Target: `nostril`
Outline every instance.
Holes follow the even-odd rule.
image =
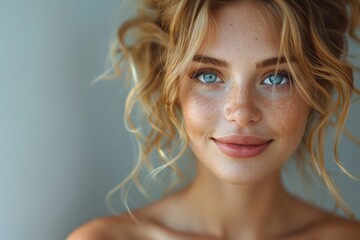
[[[244,104],[241,104],[237,103],[238,104],[233,104],[225,106],[224,113],[226,119],[230,122],[238,124],[243,126],[251,123],[258,122],[261,118],[261,111],[253,104],[248,103]]]

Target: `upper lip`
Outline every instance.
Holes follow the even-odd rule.
[[[266,143],[272,141],[272,139],[270,139],[258,136],[250,135],[240,135],[232,134],[234,135],[229,135],[217,137],[213,137],[213,139],[220,143],[229,144],[248,145],[261,145]]]

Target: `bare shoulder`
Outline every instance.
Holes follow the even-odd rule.
[[[163,200],[149,205],[144,208],[135,210],[132,212],[132,216],[129,214],[100,218],[91,221],[76,229],[70,234],[66,240],[129,240],[134,239],[139,240],[144,239],[149,240],[153,239],[156,240],[182,239],[179,234],[163,224],[163,223],[170,219],[166,217],[172,212],[169,206],[168,201],[163,199]]]
[[[285,239],[298,240],[307,239],[330,240],[360,240],[360,224],[357,220],[346,219],[338,216],[333,213],[330,213],[316,206],[297,198],[294,198],[293,205],[293,210],[292,214],[288,217],[290,223],[294,223],[291,233]]]
[[[141,222],[133,220],[130,216],[126,215],[120,216],[115,216],[100,218],[91,221],[83,225],[76,229],[68,236],[66,240],[115,240],[148,239],[152,239],[151,236],[155,236],[159,230],[156,224],[145,220],[142,220]]]
[[[346,219],[336,216],[330,216],[325,220],[320,222],[316,228],[316,232],[319,237],[319,239],[334,240],[340,240],[344,239],[349,240],[356,240],[360,239],[360,223],[354,220]]]
[[[68,236],[66,240],[191,240],[211,240],[214,239],[207,236],[197,236],[190,234],[183,233],[170,229],[155,221],[152,221],[148,219],[136,216],[136,221],[128,215],[117,216],[96,219],[78,228]]]
[[[92,240],[96,240],[101,239],[108,240],[115,239],[116,235],[116,233],[115,229],[118,227],[124,226],[126,223],[124,220],[116,217],[103,217],[105,218],[101,218],[95,219],[81,226],[76,229],[68,236],[66,240],[86,240],[84,239]]]

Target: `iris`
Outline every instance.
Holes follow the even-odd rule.
[[[204,73],[202,76],[204,82],[208,83],[212,83],[216,82],[217,78],[218,78],[216,74],[212,73]]]
[[[265,84],[272,85],[276,86],[277,85],[285,84],[289,82],[289,78],[287,74],[283,74],[279,73],[277,74],[273,74],[269,75],[266,79],[264,79],[263,83]]]

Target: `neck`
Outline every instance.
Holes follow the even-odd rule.
[[[221,237],[227,239],[232,239],[232,235],[236,235],[239,240],[239,233],[246,239],[250,236],[251,239],[277,234],[280,232],[282,219],[284,219],[284,212],[289,199],[289,195],[284,188],[281,181],[280,170],[275,174],[260,182],[250,184],[240,185],[225,182],[215,176],[203,166],[199,163],[197,176],[192,185],[186,190],[185,195],[186,199],[190,206],[194,206],[192,211],[196,216],[194,218],[198,220],[195,225],[200,229]]]

